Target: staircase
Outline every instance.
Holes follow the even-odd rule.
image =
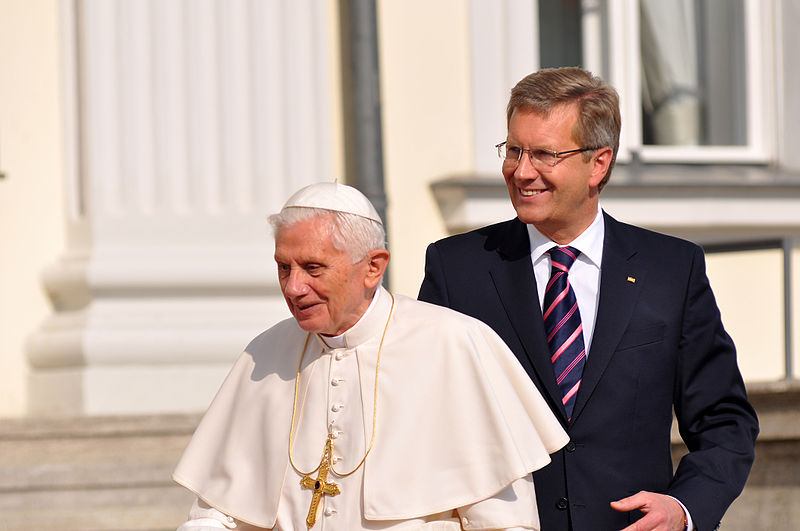
[[[60,419],[0,419],[0,531],[48,531],[173,530],[185,520],[193,495],[171,481],[170,474],[199,420],[198,415],[164,415],[148,417],[124,417]]]

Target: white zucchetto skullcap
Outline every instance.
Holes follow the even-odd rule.
[[[337,183],[323,182],[313,184],[300,189],[289,198],[284,205],[283,209],[300,207],[321,209],[357,215],[374,221],[382,225],[382,221],[376,210],[367,197],[353,187]]]

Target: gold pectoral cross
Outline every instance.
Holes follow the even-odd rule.
[[[317,515],[320,501],[323,495],[334,496],[340,494],[340,490],[337,484],[327,482],[327,477],[330,470],[330,466],[332,455],[332,439],[330,434],[327,439],[322,458],[320,463],[318,476],[316,480],[307,475],[302,478],[300,482],[302,487],[313,490],[312,499],[306,522],[309,529],[315,525]]]

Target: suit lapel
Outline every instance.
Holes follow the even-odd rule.
[[[605,233],[600,285],[600,294],[593,337],[573,413],[573,422],[577,419],[592,394],[610,361],[628,324],[646,272],[637,266],[636,252],[625,226],[604,213],[605,223]]]
[[[526,371],[553,404],[555,409],[564,412],[549,356],[549,350],[544,331],[543,321],[530,254],[530,244],[526,226],[516,218],[508,225],[506,233],[501,236],[498,252],[500,256],[498,263],[489,270],[507,315],[515,331],[524,350],[524,356],[517,355]]]

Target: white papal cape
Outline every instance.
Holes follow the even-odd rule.
[[[357,466],[369,446],[375,417],[374,445],[364,464],[351,477],[328,476],[341,487],[342,495],[322,498],[324,510],[316,529],[392,529],[401,521],[427,522],[469,506],[494,497],[500,500],[499,514],[509,513],[508,503],[533,516],[524,525],[539,528],[532,487],[524,496],[510,488],[550,461],[549,455],[567,443],[567,435],[509,349],[487,325],[466,315],[401,296],[393,297],[381,287],[369,312],[342,337],[342,348],[331,348],[316,334],[309,339],[301,372],[293,457],[298,470],[310,473],[319,463],[329,429],[334,435],[334,469],[343,475]],[[262,528],[304,529],[312,492],[299,486],[299,475],[289,463],[289,437],[298,365],[307,335],[293,319],[284,320],[254,339],[235,364],[196,431],[172,478],[198,495],[199,499],[236,521]],[[472,526],[464,510],[460,524],[465,528],[512,527],[520,523],[475,522]],[[373,411],[377,350],[387,321],[378,377],[377,408]]]

